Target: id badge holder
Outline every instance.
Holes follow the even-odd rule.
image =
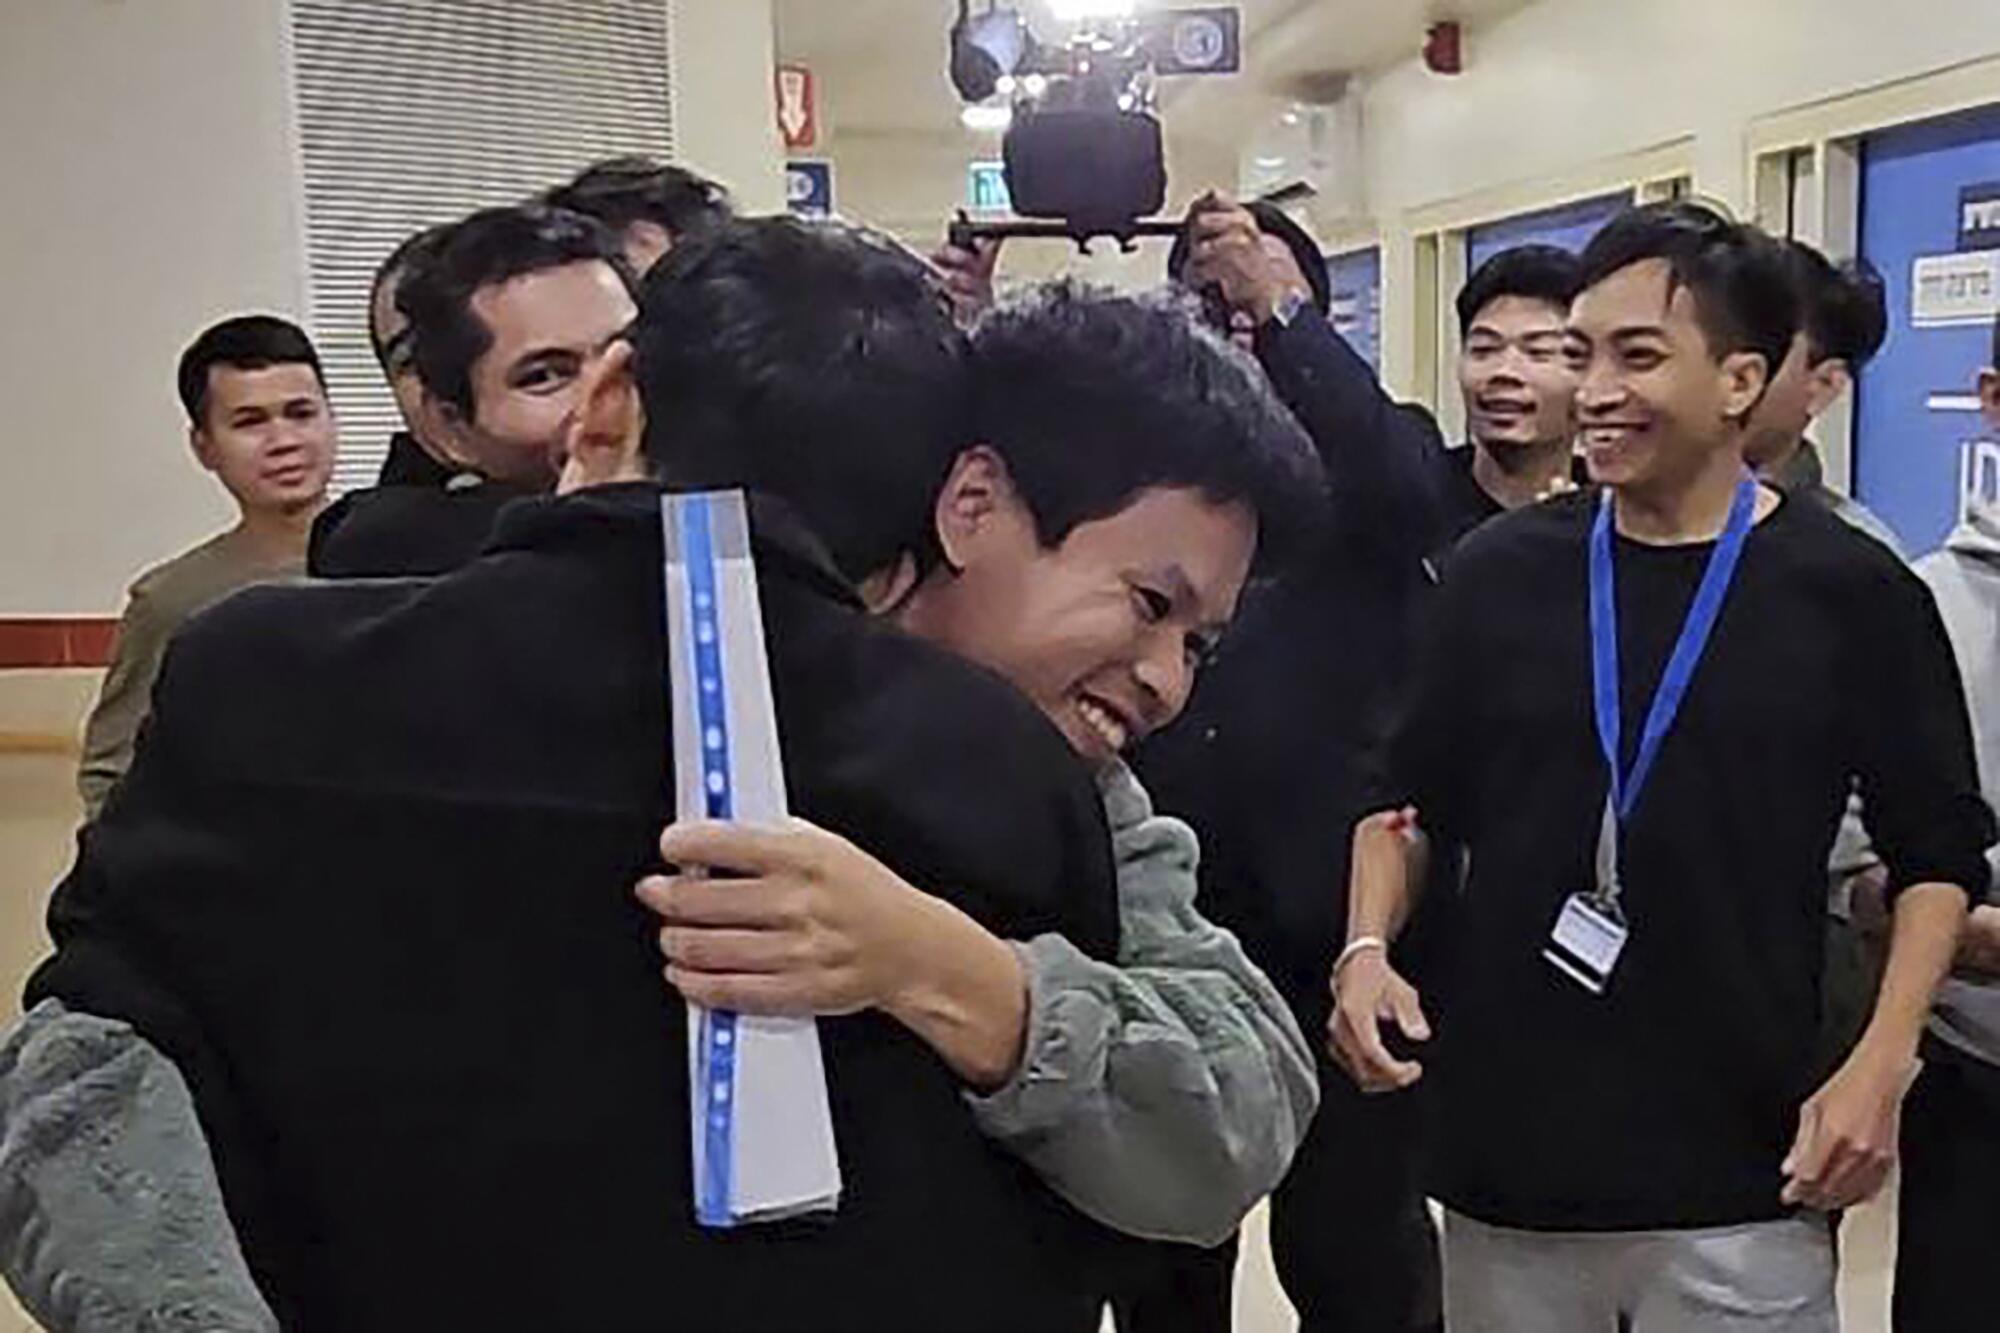
[[[1619,872],[1619,831],[1615,812],[1608,799],[1600,827],[1596,861],[1598,888],[1594,893],[1575,893],[1566,899],[1542,953],[1549,964],[1593,994],[1604,994],[1630,934],[1620,903]]]
[[[1616,901],[1589,894],[1572,894],[1565,902],[1542,954],[1559,971],[1593,994],[1602,994],[1607,987],[1630,934],[1625,919]]]

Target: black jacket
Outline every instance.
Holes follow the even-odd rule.
[[[1344,930],[1350,837],[1373,786],[1369,755],[1379,743],[1409,663],[1415,612],[1429,582],[1424,559],[1454,536],[1447,486],[1450,465],[1436,424],[1424,409],[1391,401],[1370,369],[1317,313],[1307,310],[1287,327],[1271,324],[1259,332],[1257,354],[1273,385],[1314,441],[1327,469],[1331,507],[1322,549],[1275,585],[1253,590],[1214,664],[1204,672],[1184,718],[1155,739],[1139,757],[1140,772],[1159,807],[1190,820],[1201,838],[1201,905],[1210,918],[1233,929],[1292,1004],[1307,1032],[1319,1031],[1327,1010],[1327,971]]]
[[[131,1021],[188,1072],[252,1266],[291,1329],[1094,1329],[1087,1307],[1105,1240],[978,1131],[947,1068],[907,1032],[875,1015],[822,1023],[846,1194],[834,1219],[710,1234],[692,1223],[684,1011],[661,977],[654,922],[631,896],[670,811],[657,488],[631,485],[511,507],[488,554],[450,577],[255,589],[192,621],[170,650],[134,770],[91,830],[50,911],[58,952],[33,978],[29,994]],[[816,544],[779,509],[759,504],[752,515],[791,804],[1010,937],[1055,930],[1103,958],[1116,954],[1116,892],[1101,810],[1091,778],[1034,707],[995,677],[869,620]]]
[[[320,578],[375,578],[446,574],[475,558],[487,545],[500,511],[510,502],[537,492],[450,471],[430,458],[407,432],[394,435],[377,486],[350,491],[333,502],[315,519],[308,541],[307,570]]]

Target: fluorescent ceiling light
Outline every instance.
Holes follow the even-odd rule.
[[[961,120],[965,128],[978,132],[997,133],[1006,131],[1012,123],[1012,108],[1004,104],[975,104],[966,106],[961,110]]]

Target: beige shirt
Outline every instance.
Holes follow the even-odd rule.
[[[152,688],[171,638],[186,619],[247,585],[304,574],[303,552],[274,564],[241,528],[229,530],[142,574],[131,587],[100,696],[86,725],[78,783],[88,820],[94,818],[130,764],[140,727],[149,709]]]

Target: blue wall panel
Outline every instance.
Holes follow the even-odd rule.
[[[1632,203],[1631,193],[1622,192],[1501,220],[1470,229],[1467,234],[1468,258],[1467,273],[1472,273],[1491,256],[1503,250],[1526,244],[1548,244],[1579,252],[1605,223]]]
[[[1332,292],[1331,323],[1354,350],[1380,374],[1381,257],[1379,249],[1372,247],[1326,257]]]
[[[1892,526],[1913,554],[1936,549],[1956,519],[1960,446],[1980,433],[1977,417],[1964,411],[1932,410],[1927,404],[1935,394],[1969,395],[1977,372],[1990,359],[1991,329],[1978,327],[1912,328],[1912,267],[1918,257],[1951,253],[1958,247],[1959,191],[1965,186],[2000,181],[2000,107],[1891,130],[1871,137],[1864,144],[1861,249],[1885,279],[1891,318],[1890,337],[1880,357],[1864,371],[1859,385],[1854,472],[1856,494]]]

